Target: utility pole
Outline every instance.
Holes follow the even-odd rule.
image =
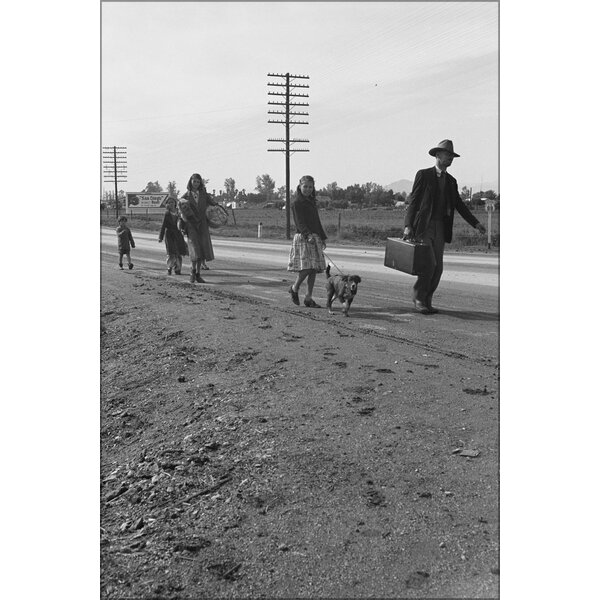
[[[283,87],[286,91],[276,92],[268,92],[269,95],[286,97],[284,102],[274,101],[269,101],[268,104],[277,106],[286,110],[269,110],[267,114],[283,115],[286,120],[268,120],[268,123],[285,124],[285,139],[277,138],[269,138],[267,142],[284,142],[285,148],[268,148],[269,152],[273,151],[285,152],[286,166],[286,238],[291,240],[290,227],[290,154],[294,152],[306,152],[310,150],[303,148],[291,148],[291,144],[298,143],[309,143],[308,139],[290,139],[290,127],[299,124],[308,124],[308,121],[295,121],[292,117],[308,116],[308,112],[294,112],[294,107],[309,105],[305,102],[294,102],[295,98],[308,98],[308,94],[293,92],[297,88],[309,88],[308,85],[293,82],[297,79],[310,79],[304,75],[297,75],[268,73],[268,77],[277,77],[285,79],[285,83],[278,83],[268,82],[267,86]]]
[[[115,186],[115,198],[116,216],[118,219],[119,211],[118,184],[126,182],[127,171],[126,147],[120,147],[115,146],[111,147],[102,147],[103,163],[104,173],[103,171],[104,181],[108,183],[114,182]]]

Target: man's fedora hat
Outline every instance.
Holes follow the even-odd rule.
[[[443,150],[450,152],[454,157],[460,157],[460,155],[455,153],[453,147],[453,141],[445,139],[441,141],[437,146],[429,150],[429,154],[434,157],[438,151]]]

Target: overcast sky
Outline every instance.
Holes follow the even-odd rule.
[[[101,7],[102,43],[102,146],[127,146],[128,182],[121,187],[127,191],[140,191],[148,181],[159,181],[164,188],[173,179],[181,191],[193,171],[209,179],[209,189],[222,189],[225,178],[234,177],[238,189],[254,191],[257,175],[271,174],[278,187],[285,184],[285,153],[266,150],[284,147],[266,140],[285,137],[284,125],[268,124],[270,101],[282,100],[266,93],[277,90],[266,83],[283,81],[267,73],[308,75],[310,80],[296,80],[311,87],[296,91],[309,94],[308,103],[308,125],[293,126],[290,136],[311,141],[297,146],[310,149],[291,156],[291,183],[294,188],[300,175],[312,173],[319,188],[335,180],[341,187],[371,181],[384,185],[400,179],[413,179],[416,171],[433,163],[427,151],[445,137],[452,139],[459,155],[450,169],[461,185],[498,189],[498,4],[494,2],[113,2],[104,2]]]

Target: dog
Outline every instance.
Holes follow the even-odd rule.
[[[327,301],[326,305],[329,311],[329,314],[333,314],[332,304],[333,300],[338,299],[343,305],[343,314],[347,317],[351,305],[358,290],[358,285],[361,281],[361,277],[357,275],[330,275],[330,270],[331,264],[326,267],[326,274],[327,280],[326,285]]]

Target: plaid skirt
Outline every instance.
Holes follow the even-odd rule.
[[[323,272],[326,267],[326,262],[323,253],[323,245],[321,239],[316,235],[314,235],[314,243],[309,243],[300,233],[296,233],[293,238],[289,256],[288,271],[297,272],[305,270],[312,269],[319,273]]]

